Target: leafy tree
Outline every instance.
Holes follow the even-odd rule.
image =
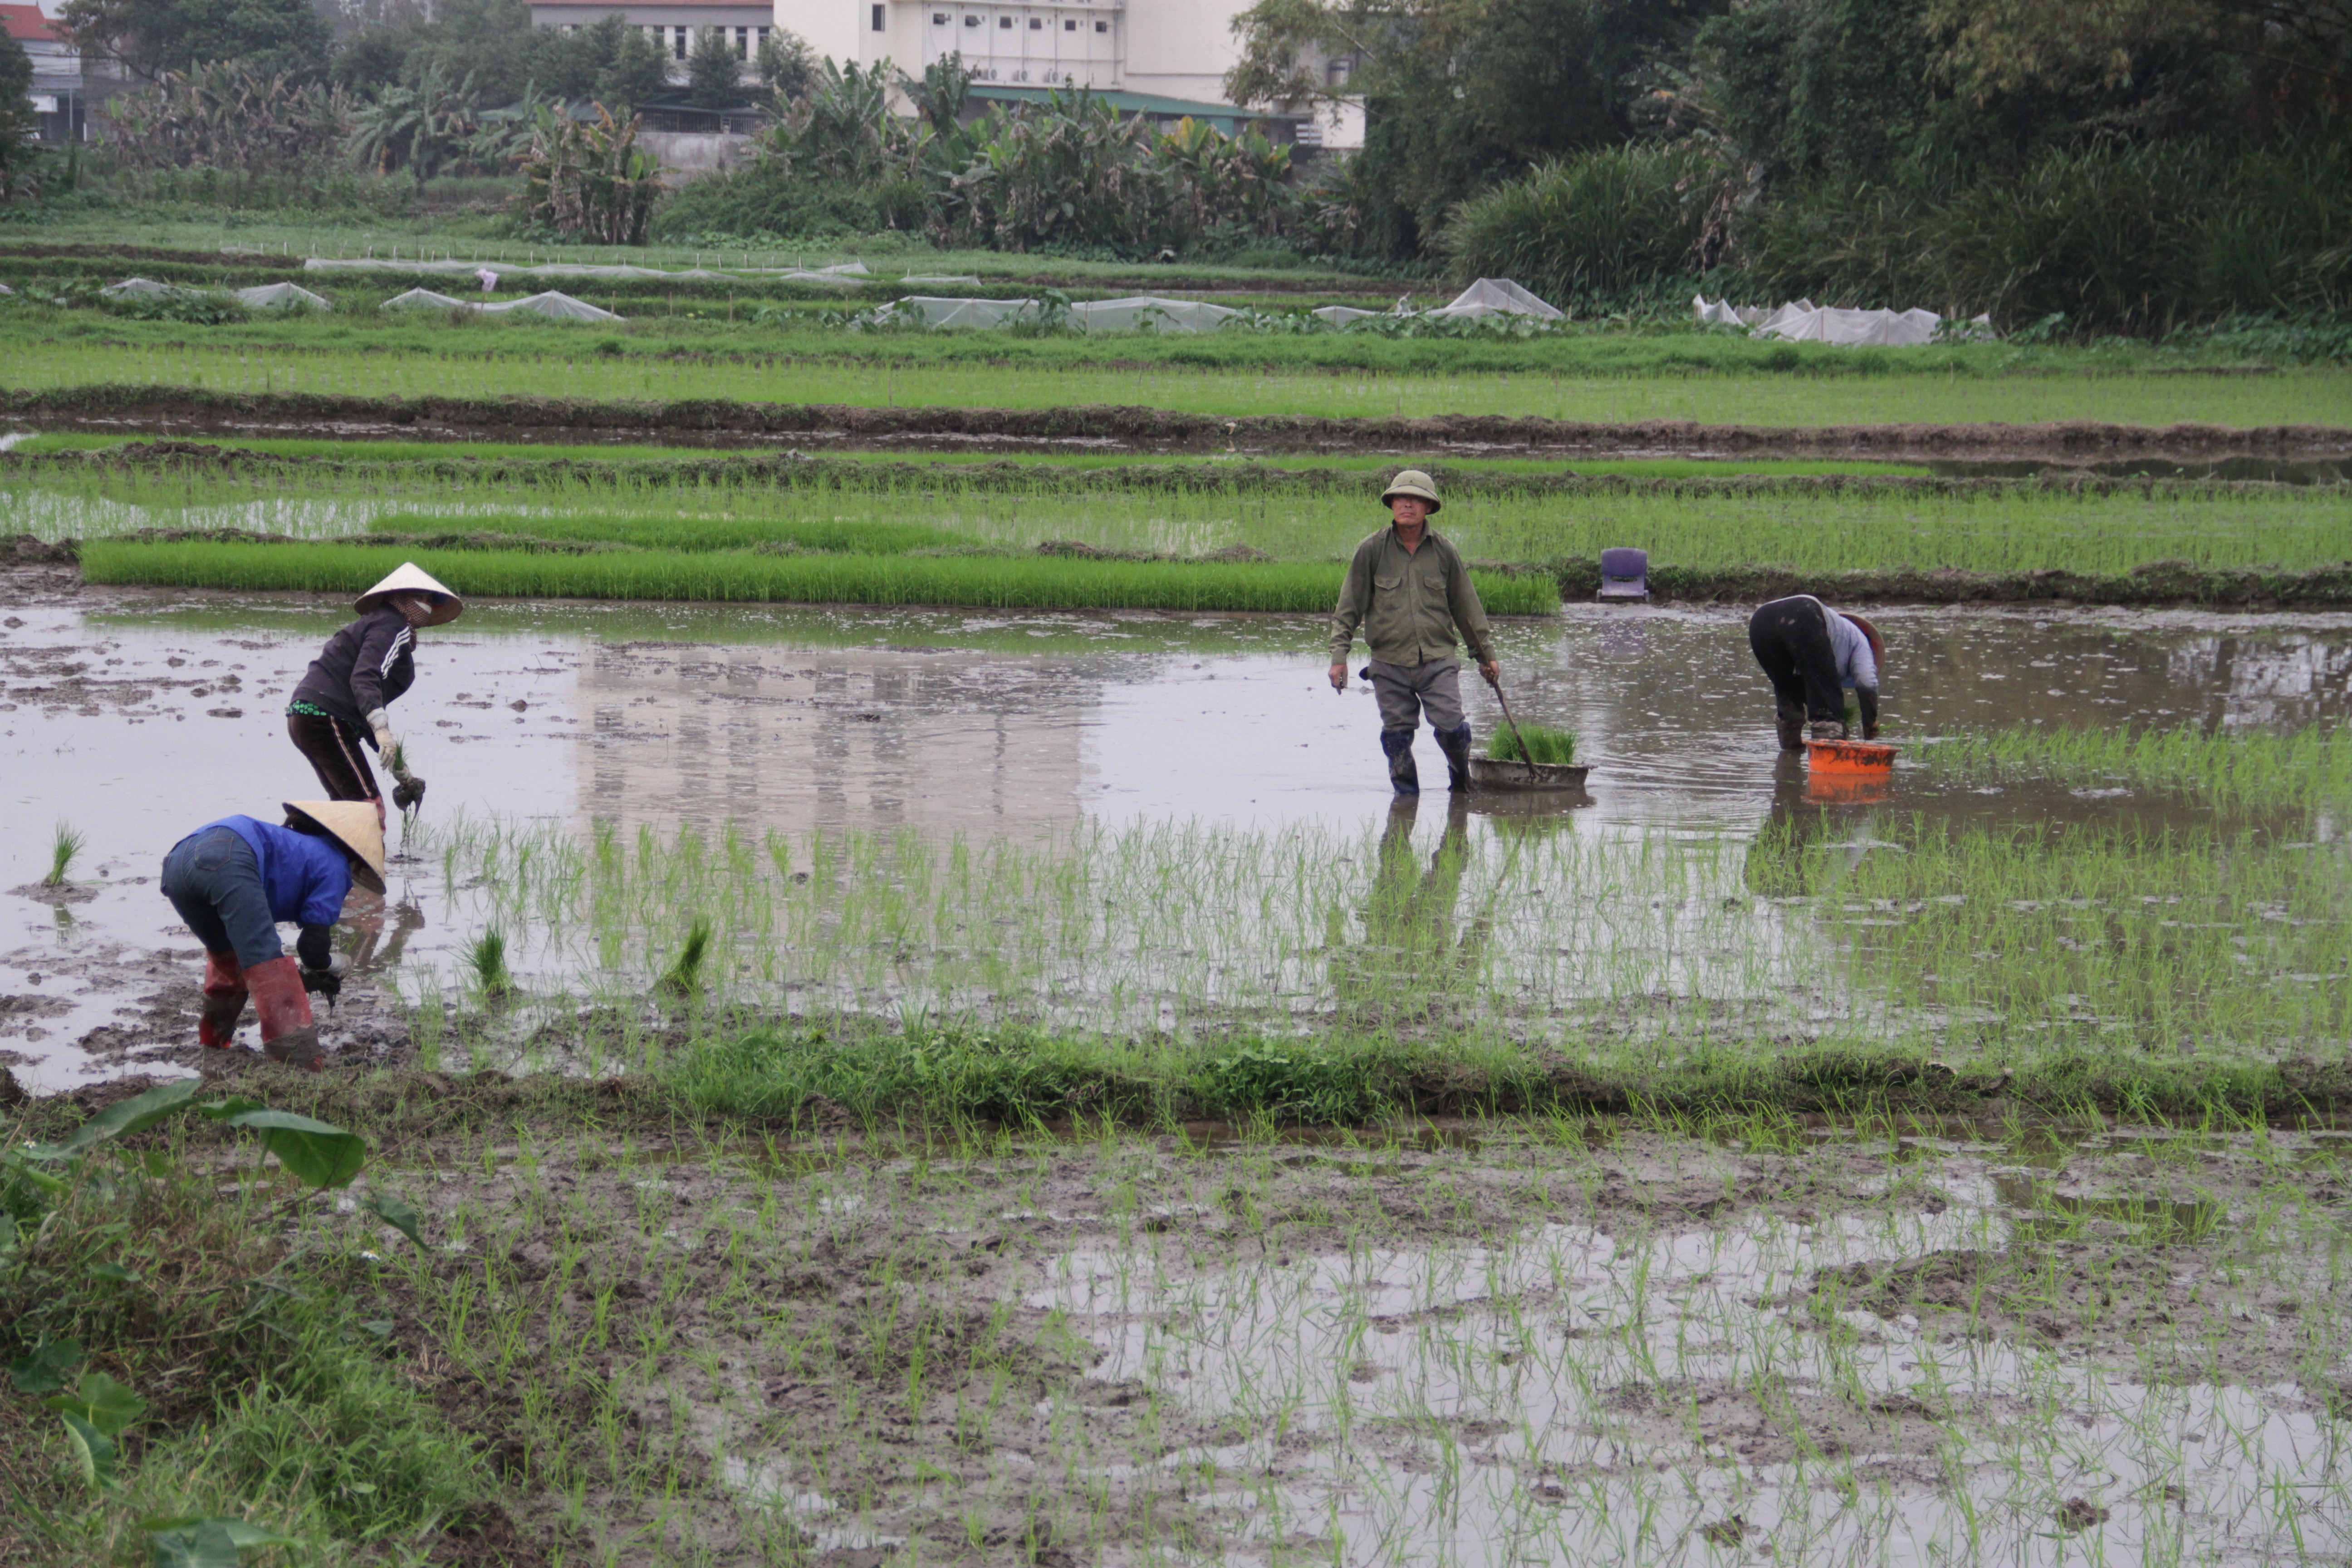
[[[1696,25],[1720,7],[1723,0],[1261,0],[1234,22],[1243,55],[1224,85],[1236,102],[1297,107],[1361,96],[1367,118],[1366,142],[1349,176],[1369,247],[1402,259],[1428,255],[1454,205],[1543,159],[1624,139],[1636,129],[1631,109],[1655,61],[1681,53]]]
[[[742,63],[726,27],[705,27],[695,41],[687,61],[689,101],[699,108],[720,109],[742,104],[747,97],[741,84]]]
[[[313,79],[325,72],[331,42],[330,25],[307,0],[68,0],[57,17],[63,30],[79,47],[117,60],[135,75],[152,81],[167,71],[185,71],[216,61],[234,61],[256,76]]]
[[[0,202],[36,193],[35,169],[42,154],[35,137],[37,124],[28,93],[33,73],[29,56],[18,41],[0,35]]]
[[[596,100],[613,108],[615,113],[665,95],[669,89],[668,68],[671,58],[641,29],[625,24],[619,16],[608,16],[600,26],[609,24],[621,34],[616,45],[604,59],[595,77],[593,94]]]
[[[757,51],[756,63],[762,87],[785,100],[803,96],[813,86],[818,74],[818,62],[814,51],[803,38],[787,29],[774,27]]]

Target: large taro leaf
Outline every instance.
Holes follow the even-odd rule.
[[[100,1143],[140,1132],[184,1108],[204,1085],[201,1077],[172,1081],[118,1103],[85,1122],[62,1144],[27,1147],[21,1152],[28,1159],[55,1160],[77,1157]]]
[[[361,1209],[404,1234],[415,1247],[424,1247],[420,1231],[420,1217],[413,1205],[396,1194],[375,1191],[359,1201]]]
[[[346,1186],[364,1166],[367,1147],[361,1136],[297,1113],[265,1109],[249,1100],[233,1099],[201,1107],[202,1113],[230,1126],[255,1131],[285,1168],[311,1187]]]
[[[44,1403],[70,1420],[81,1420],[110,1439],[143,1417],[147,1404],[121,1383],[100,1372],[85,1373],[73,1394],[57,1394]]]
[[[86,1483],[94,1489],[111,1490],[115,1479],[115,1445],[111,1438],[101,1433],[80,1416],[68,1411],[62,1415],[78,1466]]]
[[[16,1391],[29,1394],[50,1394],[65,1388],[68,1374],[82,1361],[82,1346],[73,1339],[46,1341],[26,1356],[10,1364],[9,1374]]]
[[[152,1552],[151,1568],[238,1568],[242,1550],[295,1544],[292,1539],[236,1518],[175,1518],[146,1521],[140,1527],[149,1534]]]

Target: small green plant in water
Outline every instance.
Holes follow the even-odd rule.
[[[707,916],[698,916],[690,928],[677,956],[657,984],[659,990],[679,995],[689,994],[700,987],[699,973],[707,955],[712,934],[710,923]]]
[[[83,834],[61,821],[56,827],[53,838],[50,868],[42,883],[45,887],[54,889],[65,886],[72,864],[86,845]]]
[[[506,941],[501,928],[492,924],[475,941],[467,955],[466,964],[486,996],[503,997],[514,989],[514,983],[506,961]]]
[[[1488,759],[1500,762],[1531,761],[1541,765],[1566,765],[1573,763],[1576,742],[1574,733],[1538,725],[1500,726],[1490,737],[1487,751]],[[1521,752],[1519,739],[1525,740],[1526,752]]]

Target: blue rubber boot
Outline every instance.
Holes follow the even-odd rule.
[[[1381,748],[1389,760],[1389,771],[1395,794],[1399,795],[1416,795],[1420,793],[1416,765],[1412,748],[1414,736],[1413,728],[1383,729],[1381,734]]]
[[[1468,789],[1470,753],[1473,732],[1470,723],[1466,720],[1452,731],[1433,730],[1434,736],[1448,762],[1450,790],[1460,792]]]

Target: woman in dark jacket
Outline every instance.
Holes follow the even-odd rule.
[[[385,807],[362,747],[373,744],[398,781],[394,801],[404,810],[422,801],[425,782],[395,758],[387,707],[414,683],[415,633],[423,627],[446,624],[463,613],[459,597],[412,563],[404,564],[355,601],[359,617],[332,636],[296,688],[287,710],[289,735],[311,766],[330,799],[372,803],[382,824]]]

